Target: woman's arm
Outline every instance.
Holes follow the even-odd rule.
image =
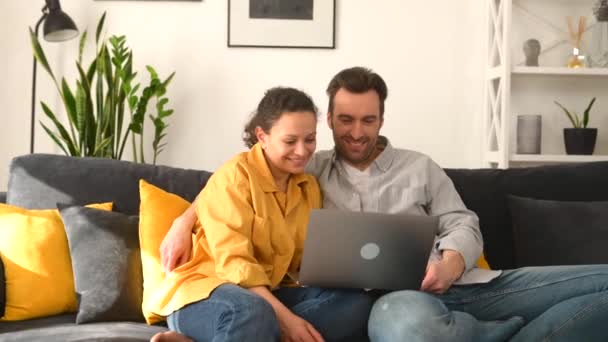
[[[196,208],[197,197],[184,213],[173,221],[172,226],[163,240],[160,248],[161,260],[161,264],[165,273],[169,273],[174,269],[190,260],[192,248],[192,231],[197,219]]]

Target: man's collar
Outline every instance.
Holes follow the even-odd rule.
[[[377,141],[377,147],[383,150],[380,153],[370,165],[375,164],[382,172],[386,172],[389,168],[394,160],[394,156],[395,152],[389,140],[384,136],[379,135]],[[332,154],[332,164],[335,165],[338,159],[338,154],[335,147]]]
[[[278,192],[279,190],[266,160],[260,143],[256,143],[248,153],[247,158],[248,163],[253,166],[254,170],[259,174],[259,184],[264,192]],[[307,177],[303,174],[292,174],[290,178],[289,182],[293,182],[297,185],[307,181]]]

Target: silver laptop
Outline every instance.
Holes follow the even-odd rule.
[[[438,217],[369,213],[322,209],[315,209],[311,212],[298,282],[303,285],[323,287],[383,289],[392,290],[400,290],[404,289],[419,290],[422,282],[438,226]]]

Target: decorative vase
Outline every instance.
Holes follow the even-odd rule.
[[[583,68],[587,66],[586,56],[581,52],[579,48],[573,46],[572,51],[572,53],[568,58],[567,68]]]
[[[586,29],[586,17],[584,16],[578,18],[578,25],[576,26],[574,22],[572,17],[567,17],[568,28],[572,49],[570,54],[567,60],[567,68],[577,68],[588,67],[585,52],[581,51],[582,41],[583,35]]]
[[[564,138],[566,153],[570,155],[591,155],[593,154],[597,136],[597,128],[564,128]]]
[[[591,33],[591,42],[589,46],[589,58],[590,66],[595,68],[608,67],[608,0],[598,0],[595,4],[593,10],[596,20]]]
[[[542,120],[541,115],[517,115],[516,146],[517,154],[541,154]]]

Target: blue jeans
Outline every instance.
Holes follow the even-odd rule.
[[[581,266],[533,267],[505,271],[490,283],[454,286],[442,295],[432,295],[418,291],[401,291],[390,293],[378,299],[371,313],[369,325],[370,339],[375,342],[406,341],[607,341],[608,334],[608,265],[587,265]]]
[[[213,291],[209,298],[188,305],[173,313],[166,319],[170,329],[188,336],[196,341],[211,342],[236,341],[241,342],[258,341],[263,342],[280,341],[280,328],[273,309],[267,301],[250,291],[233,284],[224,284]],[[375,297],[361,290],[327,289],[308,287],[306,288],[283,288],[273,291],[274,295],[295,314],[311,323],[327,341],[368,341],[367,332],[367,322]]]

